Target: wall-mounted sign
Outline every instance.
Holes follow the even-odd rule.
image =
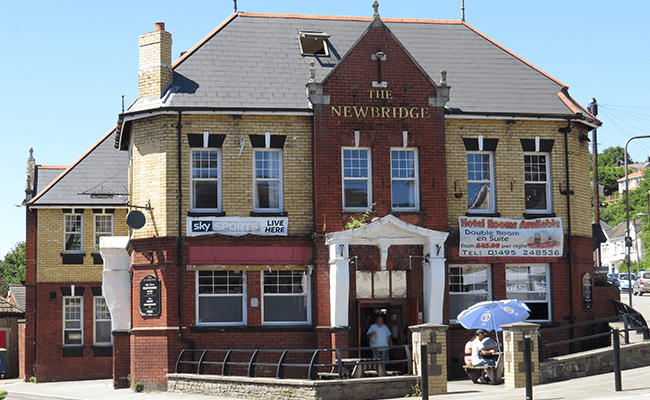
[[[592,287],[593,285],[590,273],[584,273],[582,277],[582,305],[584,311],[593,311],[593,300]]]
[[[187,217],[187,236],[194,236],[212,234],[216,233],[225,235],[236,236],[241,236],[249,234],[264,236],[287,236],[288,232],[288,217]]]
[[[140,313],[144,316],[159,316],[161,311],[160,298],[161,300],[160,291],[160,281],[155,275],[148,275],[140,281]]]
[[[483,217],[459,217],[460,239],[459,256],[464,257],[561,257],[563,253],[563,245],[564,239],[561,218],[544,218],[528,220],[510,219]]]

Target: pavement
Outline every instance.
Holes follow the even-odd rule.
[[[25,383],[18,379],[0,381],[0,389],[8,392],[7,400],[49,400],[54,399],[77,400],[120,400],[124,399],[151,400],[233,400],[230,398],[213,396],[159,392],[155,393],[136,393],[128,389],[113,390],[111,380],[100,380],[40,383]],[[622,376],[623,391],[617,393],[614,388],[614,377],[612,373],[535,386],[533,390],[533,398],[537,400],[582,400],[586,399],[601,400],[650,400],[650,366],[623,371]],[[449,381],[448,386],[448,394],[429,397],[434,400],[459,399],[478,399],[483,400],[526,399],[525,388],[507,389],[502,385],[473,384],[469,379],[462,381]]]
[[[150,400],[232,400],[232,398],[202,395],[159,392],[151,393],[136,393],[129,389],[113,389],[111,379],[82,381],[38,383],[26,383],[19,379],[0,380],[0,389],[8,392],[7,400],[50,400],[54,399],[75,400],[125,400],[129,399]],[[650,366],[622,371],[622,392],[616,392],[614,388],[614,374],[610,373],[535,386],[533,390],[533,400],[630,400],[634,399],[650,400]],[[507,389],[502,385],[491,385],[473,384],[470,380],[448,381],[448,394],[444,395],[431,396],[431,399],[469,399],[492,400],[526,399],[525,388]],[[636,295],[633,299],[633,306],[650,321],[650,295],[640,297]],[[621,300],[628,303],[628,295],[621,295]]]

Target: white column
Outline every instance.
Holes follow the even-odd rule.
[[[428,253],[428,265],[425,261],[423,267],[424,317],[424,323],[443,324],[443,316],[444,294],[446,278],[445,269],[444,244],[430,242],[423,248],[423,254],[426,260]]]
[[[130,257],[126,249],[129,239],[128,237],[102,237],[100,240],[100,252],[104,260],[103,279],[102,288],[105,299],[111,314],[112,326],[113,331],[122,331],[131,329],[130,290],[131,285],[129,272],[130,264]]]
[[[349,315],[348,317],[350,284],[349,275],[349,248],[348,243],[342,243],[338,242],[329,244],[330,254],[330,321],[332,327],[345,327],[349,326]]]

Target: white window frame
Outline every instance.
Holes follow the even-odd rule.
[[[220,269],[216,270],[211,268],[204,268],[195,270],[195,317],[197,326],[244,326],[248,325],[247,306],[247,271],[222,270]],[[203,322],[199,320],[200,313],[199,306],[199,301],[200,297],[232,297],[237,296],[241,296],[242,300],[242,322]],[[199,294],[199,272],[203,271],[225,272],[229,271],[234,272],[242,272],[242,293],[214,294]]]
[[[266,271],[261,271],[260,275],[261,293],[261,304],[262,308],[261,311],[262,325],[289,325],[293,326],[302,325],[312,325],[312,305],[311,280],[312,278],[311,271],[307,270],[301,271],[297,271],[293,270],[293,272],[301,272],[306,274],[306,286],[304,294],[290,293],[264,293],[264,275]],[[307,321],[266,321],[264,318],[265,297],[281,297],[283,296],[292,297],[301,296],[307,298]],[[281,271],[270,271],[273,272],[283,272]]]
[[[342,207],[344,211],[366,211],[370,209],[373,203],[372,194],[372,155],[371,148],[367,147],[341,147],[341,175],[342,183],[341,187],[342,191]],[[346,150],[352,150],[367,151],[368,175],[366,178],[354,177],[345,177],[345,157],[344,155]],[[345,190],[345,180],[354,181],[367,181],[368,195],[367,206],[361,207],[346,207]]]
[[[524,152],[524,187],[528,184],[533,184],[537,185],[544,184],[546,188],[546,209],[526,209],[526,213],[531,214],[547,214],[552,212],[551,182],[550,157],[550,153],[540,152]],[[526,180],[526,174],[528,173],[526,170],[526,156],[545,156],[546,177],[546,181],[530,181]],[[524,203],[525,205],[525,198]]]
[[[63,322],[62,327],[62,342],[64,346],[84,346],[84,305],[83,296],[62,296],[63,309],[63,313],[62,318]],[[66,301],[72,299],[79,299],[80,301],[79,308],[80,306],[80,319],[67,319],[66,314],[66,308],[67,306]],[[66,331],[80,331],[81,335],[81,343],[77,344],[70,344],[66,343],[66,336],[65,338]],[[80,329],[66,329],[66,321],[80,321]]]
[[[419,211],[420,207],[419,190],[419,163],[418,148],[402,147],[390,149],[390,155],[391,191],[391,208],[395,211]],[[393,199],[393,188],[392,184],[396,181],[414,181],[414,207],[395,207]],[[409,178],[393,177],[393,151],[402,152],[413,152],[414,172],[414,178]]]
[[[451,268],[460,268],[468,266],[475,267],[487,267],[487,284],[488,288],[486,293],[486,297],[485,301],[493,300],[492,293],[493,289],[492,280],[492,264],[449,264],[448,267],[449,300],[450,298],[450,304],[452,297],[457,296],[461,296],[464,294],[470,294],[483,293],[482,291],[460,292],[452,292],[451,289],[452,282],[451,281],[452,276],[451,272]],[[456,322],[456,315],[450,315],[450,322]],[[451,303],[450,305],[450,311],[451,309]]]
[[[190,212],[208,213],[221,212],[223,208],[222,201],[222,153],[221,148],[190,148]],[[217,178],[195,178],[194,175],[194,164],[193,164],[195,152],[217,152],[218,175]],[[214,181],[217,180],[217,208],[199,208],[195,207],[195,200],[196,196],[195,191],[195,182],[208,181]]]
[[[112,236],[114,235],[114,215],[109,213],[98,213],[94,215],[94,238],[93,236],[94,242],[93,244],[94,248],[94,252],[99,252],[99,237]],[[98,217],[110,217],[110,232],[98,232],[98,225],[97,223]]]
[[[254,211],[259,212],[284,212],[284,206],[283,201],[284,193],[283,177],[284,173],[283,158],[283,149],[269,148],[254,148],[253,155],[253,193]],[[260,152],[275,152],[279,154],[279,178],[256,178],[256,154]],[[260,208],[258,202],[258,187],[257,189],[258,182],[275,182],[279,182],[279,208]]]
[[[94,296],[93,299],[93,344],[96,346],[112,346],[113,344],[112,327],[112,323],[110,315],[110,311],[107,306],[106,299],[102,296]],[[106,322],[108,321],[111,325],[111,329],[110,342],[97,342],[97,322]],[[98,300],[102,300],[105,306],[108,313],[108,318],[98,318],[97,313],[97,304]]]
[[[83,254],[84,250],[84,214],[80,213],[64,213],[63,224],[63,253],[70,254]],[[66,249],[67,237],[68,234],[80,234],[80,250],[70,250]],[[81,227],[80,232],[68,231],[67,228],[67,223],[68,217],[80,217],[80,225]]]
[[[514,298],[508,294],[508,286],[507,278],[508,268],[519,267],[525,267],[544,266],[546,274],[546,292],[538,291],[518,291],[512,293],[546,293],[547,302],[544,302],[536,300],[526,301],[521,301],[527,303],[547,303],[548,309],[548,319],[527,319],[527,321],[534,322],[545,322],[552,321],[552,309],[551,286],[551,277],[550,264],[546,263],[519,263],[515,264],[506,264],[505,268],[506,298]]]
[[[494,162],[494,152],[488,151],[467,151],[466,156],[465,163],[467,175],[467,179],[468,199],[469,201],[469,184],[482,184],[489,183],[491,189],[489,197],[490,205],[491,205],[490,209],[470,209],[468,203],[468,212],[478,214],[492,214],[496,212],[495,195],[495,185]],[[469,176],[469,170],[467,167],[467,156],[471,154],[489,155],[490,175],[490,180],[470,180],[468,174]]]

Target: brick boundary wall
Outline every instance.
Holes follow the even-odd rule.
[[[354,399],[359,400],[403,397],[412,392],[412,388],[419,380],[419,376],[406,376],[319,381],[265,378],[226,377],[214,375],[176,374],[167,374],[167,391],[171,393],[188,393],[249,399],[254,400],[266,400],[270,398],[281,400],[293,400],[322,398],[329,400],[337,400]]]
[[[609,347],[575,354],[562,356],[544,361],[539,363],[540,375],[540,384],[568,380],[576,378],[613,372],[614,370],[614,363],[613,348]],[[650,342],[642,342],[625,345],[621,344],[621,369],[631,369],[650,365]]]

